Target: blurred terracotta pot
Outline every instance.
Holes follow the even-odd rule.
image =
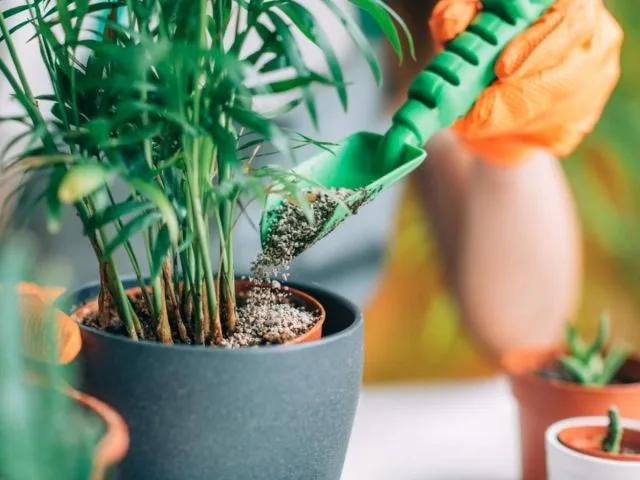
[[[621,416],[633,419],[640,419],[640,383],[608,385],[604,387],[587,387],[569,382],[544,378],[536,372],[553,364],[562,352],[557,349],[516,349],[504,355],[501,362],[508,375],[512,391],[519,405],[520,432],[522,455],[522,480],[543,480],[547,478],[545,458],[545,432],[550,425],[563,419],[580,416],[599,416],[614,404],[618,406]],[[620,373],[626,377],[640,382],[640,359],[633,357],[622,368]]]
[[[93,465],[91,480],[103,480],[106,474],[118,463],[125,457],[129,444],[129,434],[128,429],[122,417],[114,410],[105,403],[91,396],[82,393],[73,389],[68,389],[67,394],[77,402],[81,404],[99,416],[104,424],[105,432],[96,447],[94,452]]]

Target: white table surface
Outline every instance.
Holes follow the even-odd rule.
[[[426,386],[401,386],[366,388],[362,393],[342,480],[517,480],[519,476],[519,446],[516,402],[512,397],[505,379],[477,382],[433,384]]]

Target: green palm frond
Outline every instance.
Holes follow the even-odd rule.
[[[144,333],[124,292],[112,256],[124,248],[141,283],[145,264],[133,251],[133,240],[141,236],[146,250],[146,267],[152,274],[153,292],[146,305],[158,324],[167,280],[159,277],[164,263],[181,266],[175,278],[184,277],[194,299],[206,295],[208,312],[194,312],[195,343],[203,342],[203,331],[219,331],[220,305],[212,273],[219,270],[225,283],[233,279],[232,225],[242,195],[257,195],[262,200],[275,180],[287,178],[283,168],[252,169],[247,162],[265,152],[245,154],[251,143],[244,137],[249,131],[253,140],[295,162],[295,149],[306,144],[326,148],[324,144],[279,128],[274,112],[260,113],[254,106],[262,97],[290,93],[295,95],[280,111],[304,106],[314,124],[318,121],[316,94],[318,86],[334,89],[344,109],[348,104],[347,82],[330,36],[309,8],[297,0],[119,0],[108,2],[81,0],[32,0],[27,5],[1,10],[0,35],[10,54],[11,66],[0,60],[0,66],[25,114],[9,119],[29,126],[29,144],[17,158],[8,159],[11,168],[43,175],[49,180],[32,196],[46,203],[50,227],[60,229],[62,206],[69,204],[76,208],[88,238],[101,265],[103,289],[108,290],[132,339]],[[52,89],[36,98],[11,35],[24,28],[33,29]],[[370,16],[388,37],[401,59],[401,36],[409,37],[406,26],[382,0],[351,0],[351,4]],[[373,50],[356,21],[333,0],[320,0],[351,36],[377,80],[381,81],[381,69]],[[315,71],[304,57],[303,39],[321,51],[328,72]],[[215,225],[222,255],[222,268],[212,267],[209,249],[209,225]],[[129,187],[125,198],[115,198],[112,186],[117,181]],[[257,45],[247,42],[252,36],[260,39]],[[295,182],[285,183],[295,192]]]

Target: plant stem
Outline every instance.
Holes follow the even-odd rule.
[[[202,301],[202,277],[201,258],[197,256],[195,260],[196,262],[195,269],[196,273],[195,278],[195,283],[192,289],[194,328],[194,340],[197,345],[201,345],[205,343],[202,314],[203,316]]]
[[[144,334],[141,323],[134,310],[126,293],[115,264],[113,257],[109,257],[106,261],[107,284],[116,304],[118,312],[126,327],[130,337],[134,340],[139,338],[144,338]],[[103,258],[102,250],[97,242],[97,238],[92,243],[95,251],[99,259]],[[101,227],[98,231],[101,244],[106,244],[106,234]]]
[[[168,314],[166,295],[165,296],[167,285],[163,276],[154,280],[154,293],[156,289],[156,283],[158,286],[157,294],[160,305],[157,332],[158,337],[162,343],[166,345],[173,344],[172,334]]]
[[[142,274],[139,263],[136,256],[130,241],[128,239],[124,244],[125,253],[126,252],[142,293],[146,304],[150,312],[153,312],[153,304],[148,291],[146,281]],[[112,205],[116,203],[110,188],[106,187],[107,192]],[[123,228],[123,222],[119,217],[116,223],[118,231]]]
[[[141,326],[135,314],[129,307],[129,300],[117,275],[117,271],[112,259],[103,260],[102,250],[96,237],[90,237],[90,241],[99,260],[101,265],[101,291],[99,301],[102,302],[100,314],[101,316],[101,324],[108,325],[108,319],[102,315],[108,315],[111,298],[115,301],[118,313],[123,321],[131,339],[136,340],[143,334]],[[102,243],[104,243],[104,232],[101,230]]]
[[[216,318],[216,297],[214,287],[214,279],[210,257],[205,225],[202,212],[202,208],[198,192],[194,189],[191,189],[191,199],[194,216],[194,220],[196,231],[196,238],[200,255],[199,262],[195,265],[201,265],[203,270],[208,302],[208,316],[211,320]],[[222,338],[222,332],[220,324],[216,324],[211,332],[217,342]],[[199,283],[200,276],[196,275],[196,281]],[[197,180],[194,183],[197,189]]]
[[[219,277],[218,282],[220,290],[221,303],[225,305],[225,310],[224,314],[226,331],[229,333],[234,333],[237,323],[237,317],[235,297],[235,280],[233,266],[233,258],[231,240],[231,235],[230,208],[223,217],[224,207],[231,206],[226,201],[216,213],[216,219],[220,236],[221,261],[219,271]],[[226,223],[222,220],[226,218]]]
[[[191,343],[180,311],[180,307],[173,284],[169,260],[168,258],[164,261],[162,272],[165,289],[165,296],[167,305],[171,310],[171,318],[173,318],[175,323],[179,338],[183,343],[187,344]]]
[[[110,318],[112,306],[114,301],[108,286],[108,273],[107,264],[104,262],[100,262],[99,270],[100,290],[98,300],[98,324],[103,330],[108,328],[110,323]]]

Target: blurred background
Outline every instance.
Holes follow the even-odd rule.
[[[622,77],[595,132],[585,141],[577,154],[563,163],[566,173],[575,195],[583,224],[586,250],[586,277],[579,319],[593,329],[599,309],[608,309],[612,314],[614,325],[613,337],[621,339],[632,339],[636,347],[640,346],[640,187],[640,103],[640,66],[637,60],[640,37],[640,3],[621,0],[607,0],[605,2],[623,28],[625,37],[622,53]]]
[[[347,296],[367,310],[367,366],[365,378],[368,382],[400,381],[493,375],[496,369],[463,330],[455,304],[447,290],[437,251],[425,220],[404,184],[383,195],[297,261],[293,271],[294,277],[324,285]],[[582,222],[585,250],[585,279],[581,303],[575,319],[586,334],[593,334],[600,312],[606,309],[611,313],[614,339],[625,339],[640,348],[640,163],[637,158],[640,147],[640,64],[637,60],[640,38],[640,3],[626,0],[606,0],[607,4],[626,33],[622,61],[622,78],[595,132],[587,138],[577,153],[562,163],[576,200]],[[350,90],[350,107],[348,113],[343,113],[334,94],[318,91],[321,128],[319,132],[313,131],[306,116],[294,111],[283,119],[283,123],[322,139],[337,140],[359,130],[382,131],[388,125],[389,114],[403,96],[409,81],[426,63],[431,47],[427,23],[434,1],[416,0],[390,0],[391,4],[409,24],[417,46],[417,61],[406,60],[400,68],[385,44],[378,42],[377,47],[386,71],[384,88],[377,88],[363,61],[354,52],[348,40],[338,35],[331,35],[345,67],[345,76],[354,85]],[[39,211],[27,220],[19,204],[9,228],[24,228],[36,233],[40,240],[40,255],[62,257],[73,266],[76,283],[96,280],[97,265],[77,220],[70,211],[65,229],[54,237],[47,233],[43,213]],[[400,277],[419,282],[420,292],[404,299],[415,307],[410,318],[396,319],[378,303],[381,278],[389,263],[407,255],[417,267]],[[236,233],[238,264],[245,271],[259,249],[259,239],[252,225],[259,216],[258,205],[251,205],[249,219],[239,222]],[[28,76],[42,75],[34,47],[25,45],[23,54],[30,59]],[[10,114],[13,107],[6,84],[0,82],[0,109],[3,115]],[[3,125],[0,130],[0,147],[7,145],[15,132]],[[360,18],[372,39],[379,37],[367,18]],[[0,185],[0,200],[7,194],[10,183],[5,177]],[[308,8],[323,14],[320,2],[307,1]],[[402,332],[394,326],[400,320],[408,326]],[[400,280],[395,286],[401,292],[405,287]],[[313,51],[309,51],[308,61],[313,63]]]

